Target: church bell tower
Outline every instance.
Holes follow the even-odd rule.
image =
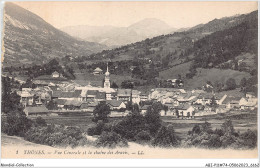
[[[108,62],[107,64],[107,70],[105,74],[104,88],[110,88],[110,77],[109,76],[110,74],[108,70]]]

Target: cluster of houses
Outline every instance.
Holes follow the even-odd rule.
[[[183,89],[169,88],[156,88],[158,89],[153,89],[149,95],[149,100],[156,101],[160,102],[168,107],[168,110],[161,110],[161,116],[174,116],[184,118],[191,118],[197,116],[211,115],[218,113],[224,113],[231,110],[253,110],[257,108],[257,96],[253,93],[248,93],[243,97],[228,96],[227,94],[219,93],[209,93],[202,90],[197,90],[187,91]],[[142,107],[142,113],[145,113],[149,106],[145,105],[147,106]]]
[[[55,72],[51,75],[47,75],[41,76],[33,80],[36,88],[22,88],[22,90],[17,92],[21,97],[20,102],[25,107],[24,112],[28,115],[45,115],[65,113],[83,112],[91,114],[97,105],[101,102],[105,102],[111,108],[111,116],[123,116],[127,115],[127,104],[131,102],[140,106],[140,110],[142,114],[146,113],[152,102],[160,102],[167,107],[167,110],[165,109],[161,111],[161,116],[174,116],[180,118],[191,118],[197,116],[209,115],[219,113],[224,113],[232,109],[243,110],[254,110],[257,106],[257,97],[252,93],[248,93],[243,97],[234,97],[221,93],[208,93],[202,90],[195,90],[189,91],[177,88],[160,88],[152,89],[148,94],[134,89],[118,89],[110,88],[110,75],[107,68],[105,74],[104,87],[93,86],[89,84],[85,86],[80,85],[72,81],[68,81],[57,72]],[[97,72],[103,73],[98,68]],[[170,81],[175,85],[176,81]]]
[[[71,81],[65,80],[59,73],[55,72],[51,75],[47,75],[41,76],[31,81],[35,84],[36,88],[22,88],[22,90],[17,92],[21,97],[20,102],[25,107],[25,111],[26,115],[58,114],[62,113],[73,112],[87,112],[92,113],[96,106],[101,102],[105,102],[110,107],[111,111],[111,115],[117,116],[120,115],[127,115],[126,109],[127,103],[131,101],[133,103],[140,104],[140,102],[148,100],[148,94],[142,94],[140,91],[131,89],[116,89],[110,88],[110,82],[108,68],[105,74],[104,87],[93,86],[89,84],[85,86],[80,85]]]

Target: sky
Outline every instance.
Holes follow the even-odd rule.
[[[258,5],[256,1],[250,2],[247,1],[243,2],[195,2],[81,2],[41,2],[16,2],[14,3],[36,14],[55,27],[58,28],[69,26],[83,25],[100,26],[108,25],[120,27],[126,27],[143,19],[148,18],[156,18],[165,22],[175,28],[191,27],[202,23],[206,23],[216,18],[218,19],[223,17],[236,15],[237,14],[242,14],[251,12],[258,9]]]

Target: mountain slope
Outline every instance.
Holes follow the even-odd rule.
[[[57,57],[63,57],[67,55],[76,56],[88,55],[92,53],[100,51],[106,48],[106,46],[91,42],[82,41],[78,40],[59,30],[55,28],[51,25],[38,16],[12,3],[6,3],[4,9],[4,47],[5,49],[3,66],[19,65],[20,63],[25,64],[31,63],[33,62],[37,63],[41,63],[47,59]]]
[[[225,17],[220,19],[215,19],[205,24],[200,24],[188,30],[198,33],[205,33],[209,34],[214,32],[219,31],[233,27],[238,25],[245,21],[254,20],[255,16],[257,15],[257,11],[255,11],[248,14],[237,15],[229,17]]]
[[[74,61],[86,70],[87,68],[86,64],[99,62],[110,61],[117,67],[120,63],[124,65],[117,74],[121,75],[126,72],[133,76],[133,72],[128,69],[132,66],[138,66],[137,71],[140,79],[144,79],[144,75],[148,73],[153,73],[158,75],[151,75],[152,79],[166,80],[167,79],[182,77],[187,87],[192,88],[207,82],[208,80],[214,82],[224,82],[229,78],[234,78],[238,84],[243,77],[248,78],[255,75],[257,71],[257,48],[258,42],[257,35],[258,27],[257,23],[258,19],[257,11],[249,14],[215,20],[203,25],[199,25],[182,32],[176,32],[173,34],[163,35],[120,47],[110,50],[105,50],[99,53],[93,54],[88,57],[80,57]],[[201,80],[198,85],[196,79],[198,78]],[[235,19],[231,25],[230,21]],[[84,63],[85,59],[88,62]],[[123,62],[124,59],[128,61]],[[218,77],[212,78],[214,76]]]
[[[164,34],[168,34],[176,29],[172,28],[164,22],[158,19],[151,18],[147,18],[131,25],[127,27],[123,27],[103,26],[89,26],[85,25],[75,26],[71,26],[62,28],[61,30],[75,37],[89,41],[95,42],[103,44],[110,46],[120,46],[132,43],[143,40],[147,38],[149,38]]]

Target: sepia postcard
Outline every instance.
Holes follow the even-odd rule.
[[[154,1],[149,2],[133,1],[126,2],[102,1],[11,1],[3,4],[1,40],[1,91],[1,159],[8,159],[135,159],[258,159],[258,153],[258,9],[258,1],[183,2],[171,1],[164,2]],[[260,162],[249,165],[234,163],[228,167],[258,167]],[[217,167],[209,164],[204,167]]]

